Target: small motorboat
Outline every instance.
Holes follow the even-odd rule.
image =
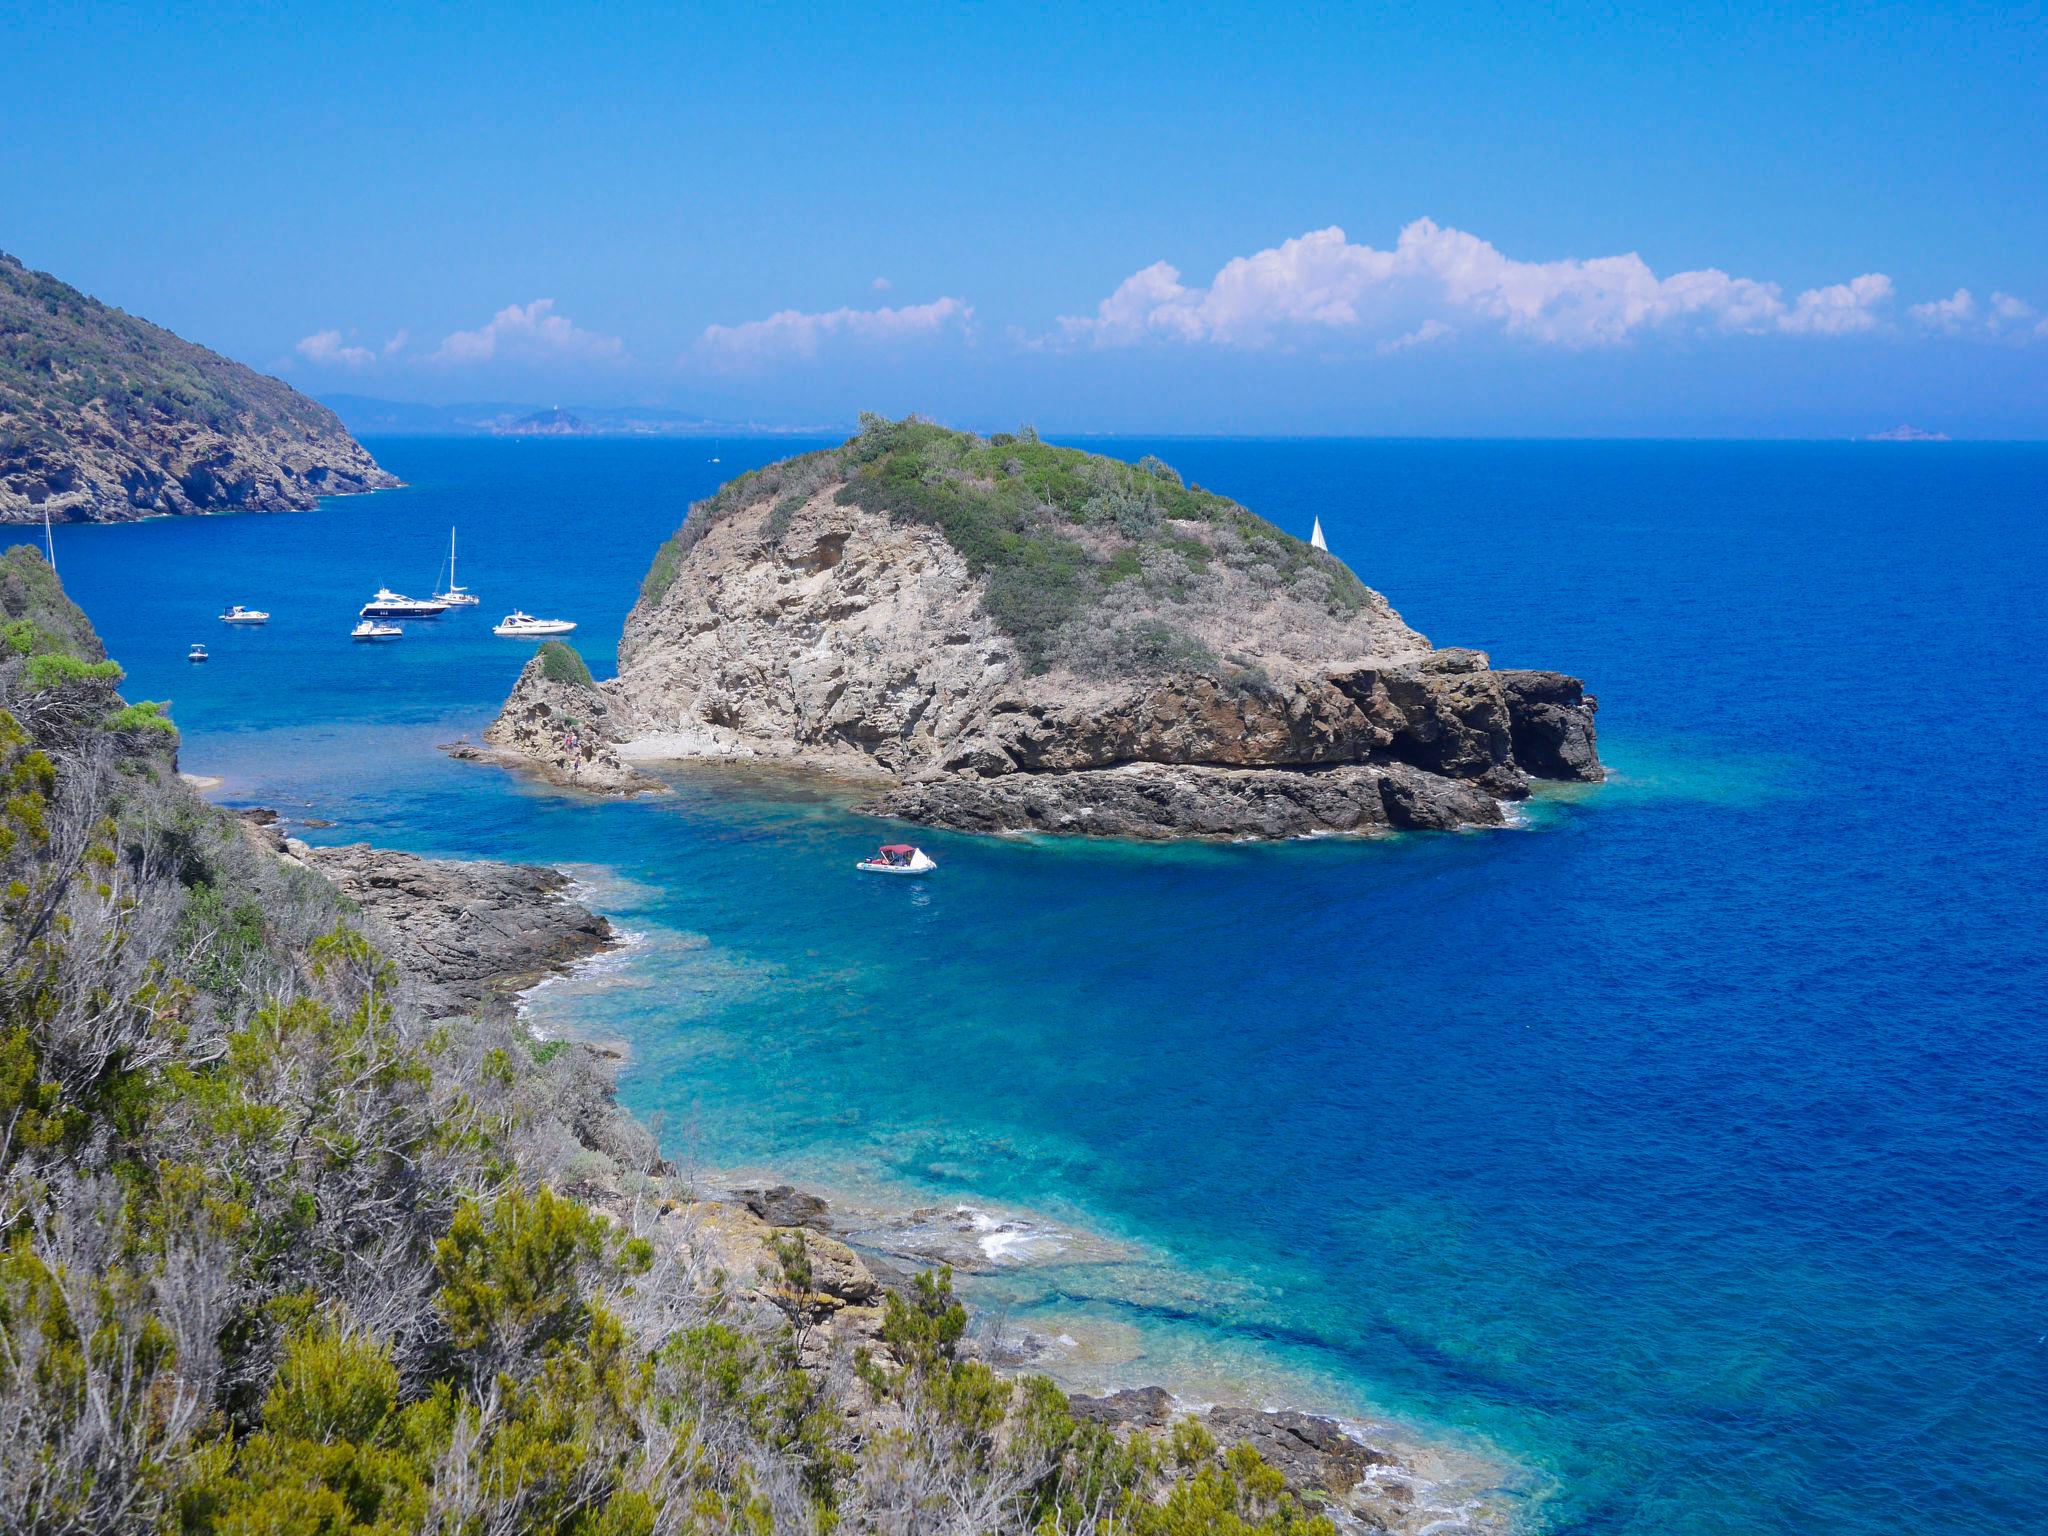
[[[239,604],[233,604],[225,611],[219,615],[220,622],[233,625],[265,625],[271,615],[266,611],[246,608]]]
[[[211,658],[204,644],[194,643],[188,651],[188,661],[195,662],[206,662]]]
[[[936,869],[936,862],[917,847],[907,844],[883,845],[874,856],[858,863],[856,869],[862,872],[896,875],[923,875]]]
[[[369,602],[363,605],[359,611],[359,617],[367,619],[416,618],[438,617],[445,612],[449,604],[438,599],[418,600],[395,592],[387,588],[380,588]]]
[[[379,641],[400,638],[403,634],[403,628],[397,624],[381,623],[365,617],[351,630],[351,638],[356,641]]]
[[[578,627],[575,622],[556,619],[539,619],[524,612],[515,610],[494,627],[493,633],[498,636],[519,638],[549,636],[570,633]]]

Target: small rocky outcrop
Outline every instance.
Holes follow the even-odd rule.
[[[633,761],[759,757],[878,782],[875,813],[972,831],[1047,831],[1133,838],[1270,837],[1496,825],[1534,779],[1599,780],[1594,699],[1577,679],[1552,671],[1496,670],[1482,651],[1434,647],[1340,562],[1152,461],[1130,466],[1022,437],[983,439],[914,422],[872,422],[849,444],[744,476],[698,507],[658,557],[622,636],[618,677],[592,689],[608,703],[594,727]],[[528,673],[487,738],[561,776],[562,741],[535,727],[550,722]]]
[[[487,752],[456,750],[457,755],[492,757],[530,769],[561,786],[609,794],[629,794],[660,790],[660,783],[623,762],[613,745],[620,731],[610,700],[595,685],[574,650],[552,641],[526,664],[507,702],[484,736]]]
[[[311,509],[320,498],[399,485],[346,430],[332,411],[281,382],[107,305],[0,252],[0,522],[123,521],[168,514]]]
[[[285,839],[256,823],[256,834],[320,873],[356,904],[395,963],[417,981],[422,1006],[432,1016],[467,1015],[490,1009],[509,1010],[519,991],[617,944],[610,923],[572,898],[570,877],[547,866],[431,859],[362,844],[317,849]]]

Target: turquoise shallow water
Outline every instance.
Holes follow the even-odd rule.
[[[336,822],[317,837],[577,863],[637,946],[534,1000],[542,1025],[619,1036],[633,1051],[621,1091],[687,1160],[796,1173],[873,1203],[962,1202],[1029,1222],[976,1291],[998,1322],[1070,1337],[1049,1363],[1075,1380],[1168,1377],[1195,1393],[1229,1386],[1392,1419],[1475,1454],[1445,1466],[1449,1499],[1483,1491],[1533,1525],[1580,1532],[2005,1532],[2034,1528],[2048,1491],[2048,1082],[2044,1082],[2048,820],[2038,671],[2048,632],[2048,451],[1999,447],[1133,442],[1300,532],[1319,514],[1333,546],[1432,638],[1583,674],[1599,695],[1611,785],[1543,800],[1515,832],[1265,847],[1152,849],[920,836],[944,870],[924,884],[857,880],[849,867],[878,831],[817,788],[732,774],[690,776],[669,801],[597,805],[440,757],[433,744],[485,723],[526,651],[486,632],[506,606],[571,614],[600,673],[646,559],[693,494],[789,445],[611,443],[373,443],[411,488],[299,515],[59,531],[60,567],[145,696],[173,698],[190,769],[224,776],[223,796]],[[452,520],[486,607],[373,651],[342,639],[353,607],[374,585],[428,586]],[[265,632],[219,632],[209,616],[231,599],[278,611]],[[178,659],[193,638],[215,649],[205,669]]]

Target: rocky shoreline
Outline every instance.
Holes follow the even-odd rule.
[[[852,1421],[876,1429],[881,1408],[858,1385],[847,1364],[858,1350],[887,1353],[881,1331],[887,1293],[905,1291],[913,1270],[941,1264],[971,1267],[984,1227],[967,1211],[909,1211],[880,1223],[871,1214],[836,1210],[825,1198],[786,1184],[701,1182],[654,1161],[655,1230],[754,1320],[770,1327],[793,1326],[802,1366],[830,1383]],[[618,945],[613,925],[576,899],[569,876],[544,866],[429,859],[362,844],[317,849],[287,835],[274,812],[241,812],[246,837],[275,857],[321,874],[354,903],[430,1016],[512,1018],[522,992]],[[1407,1533],[1458,1528],[1426,1497],[1430,1484],[1392,1445],[1374,1443],[1334,1417],[1239,1403],[1186,1405],[1161,1386],[1137,1384],[1097,1396],[1069,1395],[1073,1413],[1124,1433],[1157,1432],[1191,1414],[1222,1444],[1250,1444],[1345,1531]],[[602,1088],[598,1103],[577,1105],[568,1117],[593,1148],[646,1143],[646,1133],[610,1096],[615,1059],[598,1046],[562,1042],[585,1057]],[[1037,1351],[983,1335],[971,1348],[999,1371],[1029,1373]],[[580,1192],[626,1219],[636,1207],[644,1224],[649,1191],[603,1182]],[[797,1234],[802,1236],[804,1284],[793,1286],[786,1257]]]

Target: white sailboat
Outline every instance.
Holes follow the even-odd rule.
[[[456,581],[456,530],[451,526],[450,546],[446,566],[448,584],[445,589],[433,593],[434,600],[451,607],[467,607],[480,605],[480,598],[467,590]]]
[[[1318,516],[1314,522],[1310,543],[1312,548],[1326,552],[1328,549]]]

